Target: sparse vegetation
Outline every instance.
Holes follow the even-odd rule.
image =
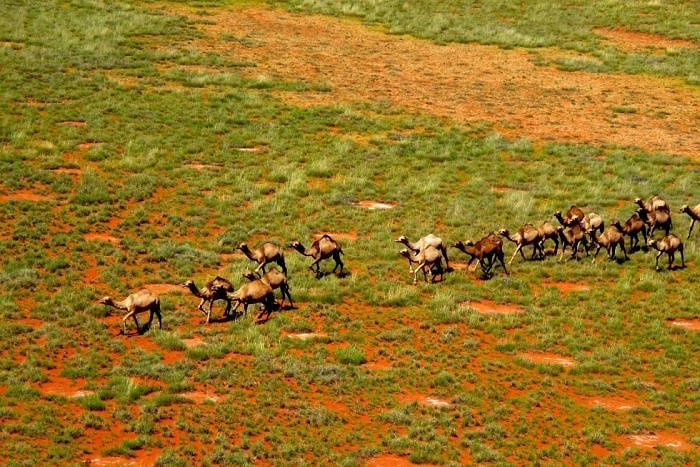
[[[629,251],[629,262],[521,261],[485,282],[460,269],[466,257],[454,258],[440,283],[410,285],[394,239],[403,234],[415,240],[432,231],[450,244],[458,239],[477,238],[502,226],[538,225],[572,202],[609,220],[629,218],[637,196],[661,193],[674,210],[697,203],[698,159],[548,138],[536,141],[498,133],[489,123],[462,124],[377,100],[297,106],[295,97],[333,94],[335,81],[279,78],[251,60],[192,46],[226,8],[270,8],[267,3],[223,1],[146,3],[22,0],[5,5],[0,20],[0,105],[0,253],[0,460],[10,465],[76,464],[107,456],[160,465],[221,464],[291,464],[358,465],[379,454],[438,464],[698,464],[698,333],[674,321],[696,322],[698,236],[686,234],[692,218],[677,213],[672,228],[684,240],[684,267],[657,274],[652,265],[657,252]],[[599,71],[660,74],[697,82],[697,48],[628,52],[606,43],[594,29],[618,27],[696,42],[697,11],[681,4],[627,3],[601,8],[599,2],[566,6],[528,0],[520,6],[499,2],[271,2],[295,10],[357,16],[392,33],[411,34],[444,43],[460,41],[529,48],[543,66],[554,63],[543,47],[577,51]],[[241,244],[308,242],[315,232],[329,232],[342,246],[346,275],[310,274],[310,260],[284,247],[288,281],[296,303],[258,325],[250,316],[204,325],[187,290],[176,285],[190,278],[201,284],[218,274],[243,284],[242,273],[254,264],[234,249]],[[163,330],[153,326],[142,334],[116,335],[122,319],[96,303],[104,295],[122,298],[144,287],[159,289]],[[659,433],[684,443],[680,449],[636,447],[629,436]],[[206,38],[254,49],[266,41],[265,30]],[[606,117],[634,121],[647,113],[624,101],[607,107]],[[517,306],[519,313],[484,313],[469,305],[478,301]],[[632,400],[632,411],[589,406],[590,399]],[[394,209],[363,209],[362,200],[380,200]]]

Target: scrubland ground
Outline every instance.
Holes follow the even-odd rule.
[[[686,2],[601,7],[600,1],[543,12],[537,0],[513,9],[495,2],[380,2],[189,2],[123,3],[75,0],[68,2],[17,2],[5,5],[0,23],[0,171],[0,327],[0,460],[4,464],[120,463],[137,465],[240,464],[498,464],[565,463],[691,464],[700,462],[697,425],[700,409],[697,261],[700,232],[685,241],[690,218],[677,212],[680,205],[699,203],[698,10]],[[626,261],[580,259],[513,260],[508,277],[499,267],[488,281],[466,268],[464,254],[450,248],[452,270],[440,283],[413,285],[394,238],[437,233],[448,242],[478,238],[495,229],[552,220],[552,213],[576,204],[610,219],[630,216],[634,198],[661,194],[673,208],[674,230],[685,242],[686,269],[654,271],[654,253],[638,250]],[[200,286],[217,274],[242,285],[241,273],[254,265],[234,248],[240,243],[310,241],[324,231],[342,243],[348,275],[315,277],[307,268],[311,260],[285,249],[295,308],[276,311],[266,323],[254,323],[253,315],[225,321],[219,301],[206,327],[195,298],[178,285],[191,278]],[[144,286],[161,294],[164,328],[118,335],[122,316],[96,303],[104,294],[120,299]]]

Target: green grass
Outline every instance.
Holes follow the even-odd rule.
[[[504,48],[524,47],[533,51],[533,60],[543,64],[549,63],[537,49],[555,47],[586,55],[583,59],[559,58],[553,60],[554,64],[565,70],[582,70],[601,73],[619,72],[628,73],[644,73],[680,77],[690,84],[699,85],[700,53],[697,46],[700,41],[697,25],[700,20],[700,10],[687,2],[618,2],[596,1],[556,2],[537,0],[517,3],[501,0],[474,1],[470,0],[451,0],[437,3],[425,0],[408,3],[397,0],[379,2],[368,0],[353,1],[343,0],[281,0],[270,2],[297,11],[359,17],[366,24],[378,24],[391,34],[408,34],[442,43],[454,42],[492,44]],[[619,28],[694,42],[696,46],[663,48],[660,53],[652,47],[627,50],[609,43],[596,29],[601,28]]]
[[[442,283],[413,285],[393,239],[404,233],[412,239],[433,231],[447,240],[476,239],[490,230],[546,220],[575,202],[599,213],[606,219],[630,215],[635,197],[661,193],[673,207],[697,202],[698,161],[613,147],[505,138],[481,126],[465,127],[426,115],[409,114],[382,103],[297,107],[279,99],[278,91],[297,93],[328,91],[327,84],[244,77],[241,68],[254,66],[191,50],[186,41],[198,35],[191,22],[148,5],[93,1],[25,2],[11,4],[0,20],[0,106],[1,193],[27,190],[48,196],[45,200],[0,202],[0,331],[0,445],[7,463],[75,463],[99,455],[135,456],[156,450],[160,466],[195,463],[246,464],[261,459],[270,463],[360,464],[378,453],[394,453],[415,461],[458,465],[464,452],[474,463],[594,463],[591,446],[609,449],[608,463],[697,463],[697,451],[625,449],[619,436],[655,430],[672,432],[697,447],[699,341],[694,333],[665,324],[668,317],[698,317],[696,274],[697,236],[685,242],[688,269],[655,273],[652,253],[637,252],[626,263],[514,259],[509,277],[497,269],[492,280],[477,280],[471,272],[454,271]],[[697,41],[680,23],[693,14],[672,3],[666,11],[647,4],[630,4],[600,13],[597,2],[555,9],[550,19],[536,13],[542,5],[530,1],[518,12],[512,5],[447,3],[427,11],[427,3],[408,8],[395,4],[326,2],[328,12],[360,15],[395,32],[406,32],[440,41],[490,41],[506,47],[560,45],[595,55],[599,46],[589,29],[617,24]],[[197,282],[221,273],[238,285],[251,262],[230,253],[239,242],[310,240],[312,232],[355,232],[358,240],[341,240],[349,276],[315,278],[305,257],[285,249],[296,308],[273,313],[269,322],[256,325],[250,317],[203,326],[192,294],[162,293],[164,331],[152,329],[143,336],[117,336],[119,320],[95,301],[107,294],[120,298],[147,284]],[[632,412],[593,411],[572,399],[572,395],[622,395],[633,392],[645,406]],[[484,317],[462,304],[482,299],[519,305],[524,314]],[[48,395],[42,385],[59,377],[96,392],[79,400]],[[530,363],[520,353],[547,350],[573,358],[579,365],[570,368]],[[444,397],[452,405],[438,409],[401,400],[404,393]],[[352,204],[365,198],[397,203],[393,211],[367,211]],[[562,294],[543,282],[585,282],[590,291]],[[191,390],[218,396],[220,402],[197,404],[180,395]],[[120,243],[84,239],[84,233],[116,235]],[[298,342],[285,333],[318,332],[322,337]],[[674,230],[685,233],[689,219],[674,212]],[[189,349],[183,339],[199,337],[207,344]],[[206,64],[211,71],[192,73],[185,64]],[[495,6],[507,27],[493,28]],[[637,111],[623,105],[610,108],[612,115]],[[362,364],[379,360],[391,362],[385,370]],[[82,169],[77,175],[54,171],[62,166]],[[219,2],[202,2],[197,8],[216,9]],[[199,170],[186,165],[193,162],[215,166]],[[605,62],[600,72],[623,70]],[[452,261],[464,261],[462,254],[450,249]],[[137,78],[129,87],[116,78]],[[648,17],[647,27],[630,20]],[[58,124],[84,120],[85,126]],[[97,283],[86,278],[97,270]]]

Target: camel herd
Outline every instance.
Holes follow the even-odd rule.
[[[637,207],[633,213],[624,223],[613,219],[606,228],[603,218],[594,212],[585,213],[573,204],[564,215],[558,210],[553,215],[559,226],[546,221],[537,226],[527,223],[512,233],[506,228],[488,234],[476,242],[459,241],[451,245],[469,256],[468,267],[476,260],[485,277],[490,277],[492,267],[497,263],[508,273],[504,257],[502,237],[514,243],[516,248],[509,262],[511,264],[519,252],[526,261],[523,247],[532,246],[531,260],[545,258],[545,241],[554,243],[554,255],[562,259],[567,247],[571,249],[571,259],[578,259],[581,247],[588,257],[594,248],[593,262],[603,247],[611,260],[617,260],[617,247],[628,260],[624,237],[629,236],[629,253],[639,249],[639,234],[643,237],[645,245],[658,251],[655,263],[657,271],[659,258],[665,253],[668,257],[668,270],[672,269],[676,252],[681,254],[681,268],[685,267],[683,241],[672,232],[671,210],[667,202],[658,196],[653,196],[646,201],[638,198],[634,201]],[[282,249],[274,243],[266,242],[252,251],[245,242],[236,247],[250,260],[257,264],[254,270],[242,275],[249,281],[236,290],[230,281],[217,275],[200,289],[190,279],[181,285],[201,300],[197,309],[205,315],[207,325],[210,320],[213,303],[218,300],[226,302],[224,317],[236,312],[241,304],[245,315],[249,305],[260,304],[262,309],[255,320],[260,320],[266,312],[266,320],[273,310],[283,305],[285,298],[294,306],[287,277],[287,269]],[[426,283],[429,275],[432,283],[450,269],[447,248],[441,237],[430,234],[413,243],[403,235],[394,241],[406,246],[398,253],[408,259],[410,273],[413,277],[413,284],[417,283],[418,272],[422,272]],[[159,296],[145,288],[119,302],[107,297],[102,298],[99,303],[127,312],[122,319],[122,333],[126,333],[126,321],[133,317],[138,333],[148,329],[155,315],[162,328]],[[329,234],[323,234],[314,240],[310,247],[306,249],[299,241],[292,241],[287,246],[314,260],[309,267],[317,277],[321,277],[320,261],[333,258],[335,264],[333,274],[340,268],[339,275],[344,274],[343,252],[341,246]],[[683,205],[679,211],[690,216],[691,222],[687,237],[689,239],[696,221],[700,219],[700,204],[693,206]],[[141,328],[136,315],[150,311],[149,321]],[[653,239],[655,230],[664,230],[664,237]],[[281,293],[281,300],[278,304],[273,293],[278,288]],[[266,266],[275,262],[283,271],[273,267],[266,271]],[[444,257],[445,268],[441,265]]]

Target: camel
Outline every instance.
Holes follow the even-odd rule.
[[[681,213],[687,213],[691,218],[691,224],[688,232],[687,239],[689,239],[693,228],[696,221],[700,219],[700,204],[691,207],[687,205],[683,205],[680,210]]]
[[[555,211],[554,216],[564,227],[570,227],[574,221],[575,216],[577,220],[574,222],[580,222],[585,216],[582,210],[575,205],[572,205],[567,211],[563,218],[560,211]]]
[[[282,271],[286,276],[287,270],[283,253],[279,246],[270,242],[265,242],[261,247],[251,251],[246,243],[241,243],[236,249],[240,250],[252,261],[259,263],[254,272],[257,272],[262,269],[263,273],[265,273],[265,267],[268,263],[275,262],[282,268]]]
[[[217,276],[206,284],[201,290],[197,288],[193,281],[189,280],[181,285],[188,289],[192,294],[201,299],[198,308],[206,317],[205,324],[209,324],[211,312],[215,300],[223,300],[228,303],[224,312],[224,316],[228,316],[230,310],[232,305],[226,294],[234,291],[233,285],[227,279]],[[205,311],[203,305],[208,302],[209,304],[208,311]]]
[[[611,224],[602,234],[598,234],[598,230],[593,230],[589,231],[594,242],[597,246],[592,262],[594,262],[600,249],[604,247],[608,253],[610,260],[616,260],[616,247],[619,245],[624,254],[624,259],[629,259],[626,252],[624,244],[624,232],[623,227],[618,220],[614,220]]]
[[[635,211],[644,222],[649,226],[648,235],[651,237],[657,227],[663,229],[666,235],[669,235],[672,225],[672,219],[669,211],[665,210],[659,210],[649,211],[645,208],[639,207]]]
[[[481,264],[483,274],[488,277],[494,262],[494,257],[500,262],[506,274],[509,274],[505,265],[503,249],[502,250],[503,241],[495,234],[491,233],[475,243],[471,241],[463,242],[459,241],[452,245],[471,257],[467,264],[470,265],[473,260],[477,258],[477,264]]]
[[[260,277],[252,271],[246,271],[242,276],[251,281],[259,279],[270,286],[274,290],[279,288],[281,292],[281,300],[279,304],[280,308],[281,308],[284,302],[285,296],[288,298],[291,308],[294,308],[293,300],[290,293],[290,289],[286,275],[282,272],[273,267],[261,276]]]
[[[312,257],[314,260],[309,267],[315,274],[318,279],[321,275],[319,262],[325,259],[333,258],[335,262],[333,273],[340,267],[340,274],[343,274],[344,265],[340,257],[343,253],[342,248],[331,236],[324,234],[319,239],[315,240],[309,248],[305,248],[299,241],[291,241],[288,246],[294,249],[303,255]]]
[[[409,262],[409,268],[414,275],[413,285],[417,285],[417,274],[420,269],[423,273],[425,281],[428,283],[427,274],[430,274],[431,278],[431,282],[435,282],[435,275],[433,272],[433,268],[435,268],[438,274],[442,275],[443,273],[441,252],[430,244],[419,253],[416,253],[407,248],[400,251],[399,254],[407,258]],[[412,263],[416,263],[419,265],[414,269],[411,268]]]
[[[628,218],[623,226],[623,234],[630,236],[630,252],[639,249],[639,243],[638,234],[641,233],[644,240],[644,245],[647,245],[647,232],[646,223],[642,220],[637,212],[634,212],[629,219]]]
[[[572,248],[572,259],[578,259],[578,248],[582,243],[588,257],[589,253],[588,242],[586,238],[586,233],[578,220],[577,216],[574,216],[572,225],[568,229],[561,226],[558,228],[560,239],[562,243],[562,248],[559,260],[560,262],[568,245]]]
[[[559,241],[559,233],[558,228],[549,222],[545,221],[537,228],[539,232],[542,239],[542,247],[544,252],[544,242],[548,239],[550,239],[555,243],[554,252],[555,257],[558,251]]]
[[[648,212],[657,211],[661,210],[670,213],[670,208],[667,203],[667,202],[657,195],[652,195],[646,203],[640,198],[635,198],[634,202],[641,208],[646,210]]]
[[[159,327],[162,330],[162,324],[160,302],[158,295],[146,289],[143,289],[130,295],[124,300],[115,302],[111,297],[106,296],[99,300],[99,303],[120,310],[127,311],[127,313],[122,319],[122,327],[121,334],[126,334],[126,321],[132,316],[137,327],[137,332],[141,333],[150,327],[154,314],[158,317]],[[136,315],[149,310],[150,314],[148,322],[142,329]]]
[[[526,259],[522,250],[523,246],[529,245],[533,245],[533,253],[531,259],[534,259],[536,254],[539,254],[542,259],[544,256],[542,245],[543,242],[539,230],[531,224],[525,224],[513,235],[505,228],[499,230],[499,234],[517,245],[517,247],[509,263],[510,265],[519,251],[524,260]]]
[[[447,249],[444,244],[442,239],[432,234],[429,234],[421,238],[415,243],[409,241],[407,237],[403,235],[396,239],[395,242],[404,244],[407,248],[415,253],[419,253],[428,246],[432,246],[440,251],[445,260],[446,268],[448,271],[450,270]]]
[[[553,215],[563,227],[572,227],[575,223],[580,223],[585,232],[594,229],[598,230],[602,234],[604,230],[604,222],[601,216],[593,212],[585,215],[582,210],[573,204],[567,212],[565,217],[562,216],[560,211],[555,211]]]
[[[233,312],[236,312],[240,304],[244,306],[243,314],[247,315],[248,306],[252,304],[262,304],[264,308],[260,312],[256,318],[256,321],[260,319],[263,313],[267,312],[268,319],[275,306],[275,300],[272,287],[267,283],[259,279],[256,279],[248,283],[244,284],[235,292],[226,294],[231,301],[236,303]]]
[[[656,262],[655,266],[656,270],[659,270],[658,262],[660,256],[665,252],[668,256],[669,263],[668,268],[671,271],[675,256],[676,251],[680,252],[681,258],[681,268],[685,268],[684,259],[684,250],[682,241],[675,234],[670,234],[659,240],[650,239],[648,243],[648,246],[655,249],[659,252],[656,258]]]

